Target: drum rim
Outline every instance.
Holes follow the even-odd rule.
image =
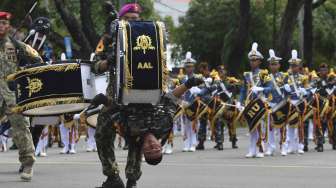
[[[38,108],[49,106],[53,106],[70,104],[74,104],[79,103],[88,104],[90,103],[85,103],[85,100],[81,97],[64,97],[62,98],[51,98],[45,99],[24,104],[24,105],[13,107],[11,110],[16,113],[23,113],[26,111]]]
[[[44,72],[54,70],[52,71],[61,72],[67,70],[67,71],[71,71],[76,70],[80,68],[80,64],[76,63],[65,63],[63,64],[58,64],[44,65],[44,64],[40,66],[26,69],[16,72],[7,76],[7,81],[13,81],[18,79],[24,76],[30,76],[30,75]],[[57,69],[54,67],[58,67]]]

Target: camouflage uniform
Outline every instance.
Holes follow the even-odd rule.
[[[16,101],[15,92],[10,90],[6,81],[6,77],[11,74],[19,70],[20,66],[23,66],[24,60],[29,60],[30,63],[41,63],[42,59],[39,57],[38,53],[29,46],[23,43],[13,40],[12,40],[7,36],[0,40],[0,117],[5,114],[7,115],[12,127],[13,135],[13,139],[18,147],[19,151],[19,160],[23,166],[28,166],[33,164],[35,160],[34,153],[34,147],[31,135],[28,128],[30,123],[20,114],[16,114],[12,113],[11,108],[16,105]]]

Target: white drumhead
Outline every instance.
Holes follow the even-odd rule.
[[[49,116],[58,115],[66,113],[77,112],[81,111],[90,105],[88,104],[90,103],[76,103],[74,104],[65,104],[50,106],[48,106],[36,108],[29,110],[23,112],[23,115],[30,116]]]
[[[82,63],[81,65],[80,63],[81,69],[81,77],[82,81],[83,95],[84,99],[93,99],[95,95],[95,86],[94,75],[91,71],[91,66],[90,64],[86,64]]]
[[[92,127],[96,128],[98,116],[98,112],[97,114],[92,115],[87,118],[87,120],[86,120],[88,125]]]
[[[101,75],[96,75],[95,78],[95,82],[96,94],[100,94],[101,93],[105,95],[106,94],[106,90],[108,86],[109,78],[108,79],[108,74],[105,74]]]

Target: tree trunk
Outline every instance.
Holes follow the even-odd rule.
[[[312,8],[313,0],[305,0],[304,9],[304,23],[303,21],[304,29],[304,39],[303,43],[304,49],[304,61],[309,68],[311,68],[313,64],[313,21]]]
[[[95,29],[95,26],[92,19],[91,14],[91,4],[90,0],[80,0],[80,15],[82,26],[84,33],[88,39],[92,47],[95,47],[97,44],[99,40],[99,37]]]
[[[250,14],[250,0],[240,0],[240,14],[239,27],[236,35],[234,38],[233,44],[231,50],[231,51],[228,57],[228,63],[227,61],[228,66],[228,70],[229,74],[237,76],[239,71],[237,68],[237,64],[241,64],[244,55],[246,43],[248,39]]]
[[[82,30],[81,26],[77,19],[76,19],[74,14],[72,14],[70,10],[65,6],[64,0],[54,0],[56,7],[56,8],[62,19],[74,41],[80,46],[81,54],[80,58],[89,58],[91,53],[93,52],[93,49],[89,41]]]
[[[288,2],[284,13],[282,17],[281,24],[278,37],[277,44],[277,49],[281,57],[286,61],[291,58],[290,57],[291,45],[292,41],[292,37],[295,26],[297,23],[297,17],[300,10],[304,2],[304,0],[288,0]],[[282,67],[286,69],[289,68],[287,67],[289,66]]]

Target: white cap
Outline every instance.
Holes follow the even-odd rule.
[[[272,62],[278,62],[283,59],[281,58],[276,56],[274,51],[275,50],[271,49],[269,51],[269,56],[270,56],[267,61]]]
[[[292,50],[291,54],[292,56],[290,60],[289,61],[290,64],[299,64],[303,61],[302,60],[298,58],[298,54],[297,50]]]
[[[264,59],[263,55],[258,51],[258,45],[255,41],[252,45],[252,49],[251,50],[248,54],[248,58],[251,60],[256,59]]]
[[[189,65],[191,64],[194,65],[196,62],[196,60],[192,58],[192,54],[189,50],[186,54],[186,58],[181,62],[185,64],[184,65],[190,64]]]

